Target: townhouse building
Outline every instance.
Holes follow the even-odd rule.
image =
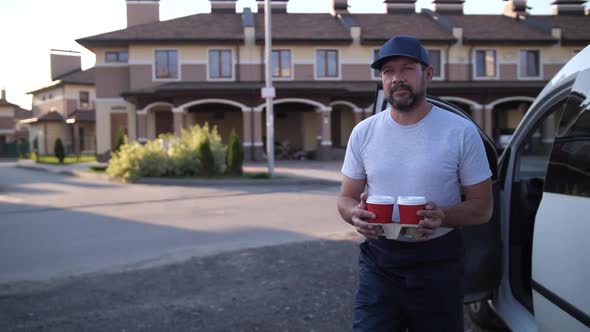
[[[464,108],[486,132],[500,144],[505,135],[510,135],[536,96],[547,82],[569,59],[590,42],[590,18],[582,0],[555,0],[553,15],[529,15],[525,0],[506,0],[503,15],[468,15],[463,12],[463,0],[433,0],[431,8],[415,12],[415,0],[384,0],[384,14],[356,14],[348,12],[347,0],[332,0],[332,13],[291,13],[286,11],[288,0],[272,0],[272,72],[276,96],[273,101],[276,144],[288,144],[314,158],[327,159],[341,158],[353,125],[371,115],[375,89],[380,80],[379,73],[368,67],[380,46],[394,35],[412,35],[420,38],[428,50],[436,75],[427,93],[453,102]],[[79,39],[78,43],[95,53],[97,153],[100,159],[107,159],[119,127],[124,128],[130,140],[145,141],[164,133],[180,134],[182,129],[197,123],[216,125],[224,140],[234,128],[243,142],[245,159],[264,159],[266,125],[265,100],[260,98],[265,76],[264,37],[264,1],[257,1],[257,13],[248,7],[238,14],[235,0],[210,0],[212,12],[159,21],[159,0],[127,0],[127,28]]]
[[[19,122],[28,128],[30,146],[37,149],[38,154],[53,154],[55,142],[59,137],[62,141],[68,154],[96,154],[96,138],[94,101],[96,97],[94,75],[94,67],[86,70],[81,70],[81,58],[78,52],[58,50],[51,50],[50,56],[51,74],[51,83],[45,86],[29,92],[32,97],[32,108],[30,117]]]
[[[18,122],[22,119],[28,118],[31,112],[15,104],[8,102],[6,94],[6,90],[2,88],[0,99],[0,157],[12,157],[16,156],[20,153],[26,153],[28,149],[22,143],[26,142],[28,135],[27,129],[21,126]],[[22,147],[23,151],[18,151]]]

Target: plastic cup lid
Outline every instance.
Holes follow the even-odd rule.
[[[394,204],[395,202],[395,198],[391,196],[377,195],[371,195],[373,196],[369,196],[367,200],[367,203],[374,204]]]
[[[428,203],[426,197],[422,196],[399,196],[397,201],[398,205],[420,205]]]

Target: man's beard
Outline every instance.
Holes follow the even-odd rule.
[[[424,79],[422,83],[420,88],[415,94],[410,86],[402,83],[397,85],[392,85],[390,91],[390,95],[386,98],[392,107],[401,112],[409,112],[417,106],[419,102],[423,100],[426,94],[426,90],[424,87]],[[404,98],[394,98],[394,92],[401,89],[405,90],[409,95],[408,97]]]

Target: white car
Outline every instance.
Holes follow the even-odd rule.
[[[493,174],[494,212],[491,221],[483,225],[462,228],[466,249],[465,272],[466,280],[465,303],[469,303],[469,313],[475,323],[485,328],[506,327],[513,331],[590,331],[590,292],[587,287],[590,279],[590,45],[567,63],[545,87],[531,106],[498,160],[493,141],[480,130]],[[466,113],[449,103],[429,96],[429,102],[468,118]],[[375,104],[375,111],[382,111],[387,105],[380,87]]]

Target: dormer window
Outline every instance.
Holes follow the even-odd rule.
[[[105,52],[105,62],[110,63],[124,63],[128,62],[128,52],[126,51],[109,51]]]

